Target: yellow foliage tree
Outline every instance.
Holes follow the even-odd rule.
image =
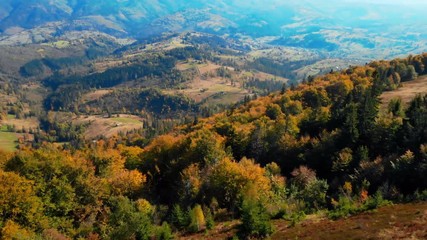
[[[32,240],[36,238],[36,237],[35,233],[31,231],[21,227],[21,226],[13,221],[7,221],[5,225],[1,230],[1,235],[3,240]]]
[[[190,214],[191,221],[190,226],[190,230],[194,231],[192,232],[196,232],[200,231],[205,228],[206,224],[205,217],[202,208],[198,203],[191,211]]]
[[[217,193],[218,201],[225,206],[234,206],[237,202],[243,189],[245,189],[249,184],[253,185],[253,188],[257,189],[257,196],[253,196],[257,198],[268,196],[271,194],[271,187],[270,180],[266,175],[265,169],[262,168],[259,164],[255,164],[254,161],[244,158],[240,162],[236,162],[228,158],[224,158],[214,166],[208,178],[209,186]]]
[[[5,218],[12,221],[16,221],[28,227],[43,227],[47,225],[47,223],[41,215],[43,211],[41,201],[36,195],[33,188],[34,182],[23,178],[18,175],[17,174],[0,170],[0,218]],[[10,221],[10,229],[16,227],[15,223]]]
[[[197,164],[193,164],[188,167],[188,168],[184,169],[181,175],[182,182],[181,182],[183,190],[182,197],[185,198],[192,198],[196,197],[200,190],[202,183],[200,174],[199,165]]]

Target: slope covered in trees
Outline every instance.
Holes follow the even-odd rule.
[[[104,239],[169,239],[173,232],[188,233],[211,229],[216,222],[233,219],[241,219],[238,238],[264,237],[275,231],[269,220],[273,218],[284,218],[296,222],[306,214],[327,210],[329,218],[334,219],[372,209],[392,201],[426,200],[427,193],[427,95],[418,95],[406,107],[397,100],[392,101],[387,112],[379,112],[379,96],[383,91],[397,88],[401,82],[410,80],[427,73],[427,54],[391,61],[380,61],[310,79],[297,87],[283,88],[282,92],[256,99],[222,113],[180,127],[171,133],[158,137],[146,145],[139,133],[134,133],[96,142],[86,142],[82,148],[68,151],[46,144],[37,149],[24,149],[12,155],[2,154],[0,158],[0,204],[0,225],[2,238],[24,236],[30,239],[69,238]]]

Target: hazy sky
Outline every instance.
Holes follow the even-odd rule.
[[[427,1],[425,0],[343,0],[346,2],[365,3],[377,3],[384,4],[403,5],[412,5],[416,4],[423,5],[427,5]]]

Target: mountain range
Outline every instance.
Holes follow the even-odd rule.
[[[382,2],[330,1],[324,3],[311,0],[299,1],[279,1],[275,0],[261,1],[257,0],[247,1],[238,0],[226,1],[141,0],[112,0],[97,2],[82,0],[4,0],[0,5],[0,45],[45,42],[63,36],[68,32],[86,30],[105,33],[115,37],[138,39],[142,39],[169,33],[178,33],[188,31],[197,31],[238,38],[248,37],[263,44],[267,44],[323,50],[339,56],[349,55],[358,58],[373,58],[368,51],[374,49],[383,54],[379,57],[389,58],[410,52],[420,52],[426,50],[427,24],[423,19],[422,3],[397,5],[392,1],[388,3]],[[30,36],[26,42],[21,39],[23,33]]]

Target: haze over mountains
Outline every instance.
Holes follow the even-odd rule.
[[[361,1],[284,1],[271,0],[265,1],[244,1],[240,0],[226,1],[141,0],[112,0],[97,2],[82,0],[4,0],[0,5],[0,44],[14,45],[48,41],[65,36],[67,32],[87,30],[105,33],[117,37],[139,39],[156,36],[166,33],[179,33],[185,31],[195,31],[211,33],[237,38],[247,37],[260,43],[320,50],[333,53],[337,56],[352,55],[357,58],[392,57],[413,52],[426,51],[427,25],[421,5],[427,5],[417,1],[408,1],[402,4],[395,1]],[[393,46],[393,50],[383,51]]]

